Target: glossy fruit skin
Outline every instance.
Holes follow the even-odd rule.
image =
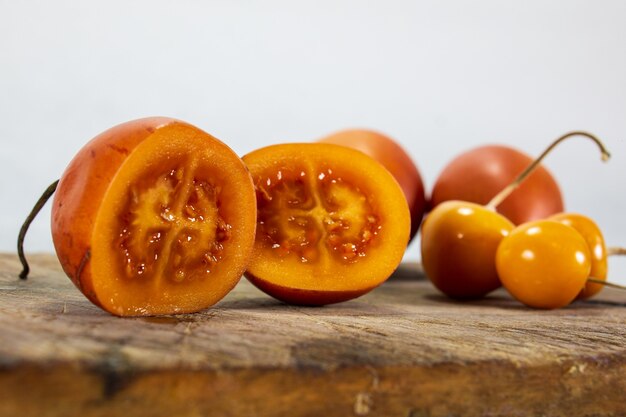
[[[595,222],[586,216],[575,213],[560,213],[549,218],[549,220],[557,221],[573,228],[580,233],[587,243],[590,253],[591,266],[590,277],[602,280],[606,280],[608,272],[608,268],[607,251],[604,238],[600,229]],[[579,299],[588,299],[603,289],[603,285],[590,282],[587,282],[577,297]]]
[[[515,226],[503,216],[478,204],[461,201],[445,201],[427,215],[422,227],[421,240],[421,252],[423,268],[427,276],[440,291],[453,299],[478,299],[501,286],[495,266],[495,253],[500,242]]]
[[[411,240],[416,235],[422,220],[426,207],[426,201],[424,185],[419,170],[409,155],[396,141],[385,135],[375,131],[363,129],[349,129],[332,134],[320,140],[320,142],[329,143],[350,147],[360,151],[373,158],[383,165],[394,177],[402,189],[408,204],[411,215]]]
[[[503,285],[513,297],[528,306],[541,309],[552,309],[564,307],[572,302],[583,288],[591,270],[590,252],[585,239],[573,228],[554,220],[539,220],[520,225],[503,240],[498,248],[496,255],[497,270]]]
[[[453,200],[470,201],[479,204],[486,204],[499,192],[512,182],[533,161],[530,157],[510,147],[498,145],[490,145],[476,148],[459,155],[446,166],[439,176],[433,188],[430,203],[431,209],[444,201]],[[517,225],[530,221],[545,218],[563,211],[563,202],[559,186],[549,172],[540,165],[513,193],[498,206],[497,211]]]
[[[98,135],[79,150],[66,169],[60,180],[53,200],[51,228],[55,249],[64,271],[80,291],[94,304],[115,315],[130,316],[178,313],[196,311],[201,308],[184,307],[180,309],[173,307],[154,305],[135,309],[112,305],[115,300],[110,294],[104,294],[97,289],[103,281],[120,279],[114,272],[107,277],[93,265],[96,260],[106,263],[112,243],[102,240],[103,231],[96,231],[98,224],[111,216],[103,212],[102,207],[108,204],[107,196],[113,188],[126,186],[115,181],[139,147],[150,145],[157,140],[166,140],[168,134],[180,136],[190,135],[203,146],[211,147],[212,152],[223,154],[223,160],[232,161],[230,176],[237,179],[237,185],[242,191],[237,193],[242,216],[236,221],[239,229],[233,238],[239,247],[239,255],[233,256],[231,273],[225,273],[224,281],[216,286],[214,297],[220,298],[237,283],[246,266],[244,260],[252,249],[255,226],[255,200],[252,182],[242,161],[223,143],[189,124],[170,118],[156,117],[136,120],[118,125]],[[123,295],[132,298],[132,293]]]
[[[409,211],[401,189],[391,174],[375,160],[362,153],[347,147],[323,143],[297,143],[270,146],[254,151],[243,157],[251,173],[257,192],[257,238],[245,276],[258,288],[277,299],[291,304],[317,306],[345,301],[363,295],[384,282],[399,265],[408,243],[410,227]],[[347,213],[352,213],[351,204],[363,203],[368,207],[365,214],[374,219],[377,226],[373,236],[363,247],[363,252],[348,261],[339,257],[332,247],[332,224],[345,207],[340,202],[337,208],[328,208],[334,194],[324,194],[324,184],[332,186],[337,180],[350,197],[343,200],[348,206]],[[292,219],[293,197],[283,206],[271,206],[281,199],[280,189],[285,184],[292,184],[300,179],[301,201],[293,206],[299,217],[307,223],[306,233],[313,233],[302,244],[303,250],[296,246],[286,250],[280,240],[275,240],[268,230],[274,230],[286,234],[286,227],[270,228],[271,218]],[[352,225],[364,219],[358,209],[356,218],[347,217],[349,226],[338,233],[349,233],[361,230]],[[274,189],[269,188],[271,182],[278,184]]]

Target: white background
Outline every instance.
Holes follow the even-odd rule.
[[[127,120],[154,115],[170,116],[188,121],[222,139],[241,155],[268,143],[313,140],[341,128],[370,127],[393,136],[410,152],[430,189],[442,167],[460,152],[478,145],[497,142],[513,145],[535,156],[555,137],[572,129],[586,129],[603,138],[615,157],[604,166],[593,144],[580,138],[564,144],[545,162],[562,187],[568,209],[590,215],[603,228],[608,244],[626,244],[626,32],[626,1],[376,1],[174,1],[152,0],[93,2],[0,0],[0,191],[2,197],[0,251],[13,251],[19,225],[43,189],[61,174],[68,161],[85,142],[103,130]],[[48,206],[32,228],[26,244],[29,251],[52,251]],[[626,283],[626,258],[613,258],[610,275],[614,281]],[[408,249],[407,258],[417,259],[420,251],[415,244]]]

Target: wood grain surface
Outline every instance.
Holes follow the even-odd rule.
[[[414,265],[404,265],[390,281],[361,299],[315,309],[284,305],[264,295],[244,280],[218,305],[201,313],[177,316],[125,319],[114,317],[91,305],[63,274],[53,255],[31,255],[32,274],[28,281],[18,281],[19,263],[14,255],[0,254],[0,416],[391,416],[408,417],[439,416],[626,416],[626,294],[607,289],[594,299],[551,312],[526,309],[500,290],[482,301],[457,303],[440,296]]]

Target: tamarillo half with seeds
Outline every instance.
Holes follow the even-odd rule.
[[[55,249],[64,271],[83,294],[96,305],[113,314],[121,316],[139,316],[195,312],[216,303],[232,289],[243,273],[254,243],[256,220],[256,204],[254,187],[247,169],[240,158],[226,145],[207,133],[189,124],[169,118],[146,118],[118,125],[100,134],[84,146],[70,163],[58,183],[52,209],[52,235]],[[23,260],[22,240],[31,219],[30,215],[20,235],[19,251]],[[29,272],[25,263],[24,279]]]

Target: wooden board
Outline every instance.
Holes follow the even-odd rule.
[[[122,319],[111,316],[89,303],[61,272],[55,257],[48,255],[32,256],[32,275],[28,281],[17,280],[19,268],[16,256],[0,254],[0,416],[281,416],[626,416],[626,294],[606,289],[597,299],[554,311],[538,311],[525,308],[500,291],[481,301],[457,304],[441,296],[421,276],[415,265],[404,265],[394,278],[368,295],[349,302],[320,308],[286,306],[264,295],[244,280],[216,307],[196,314],[171,317]]]

